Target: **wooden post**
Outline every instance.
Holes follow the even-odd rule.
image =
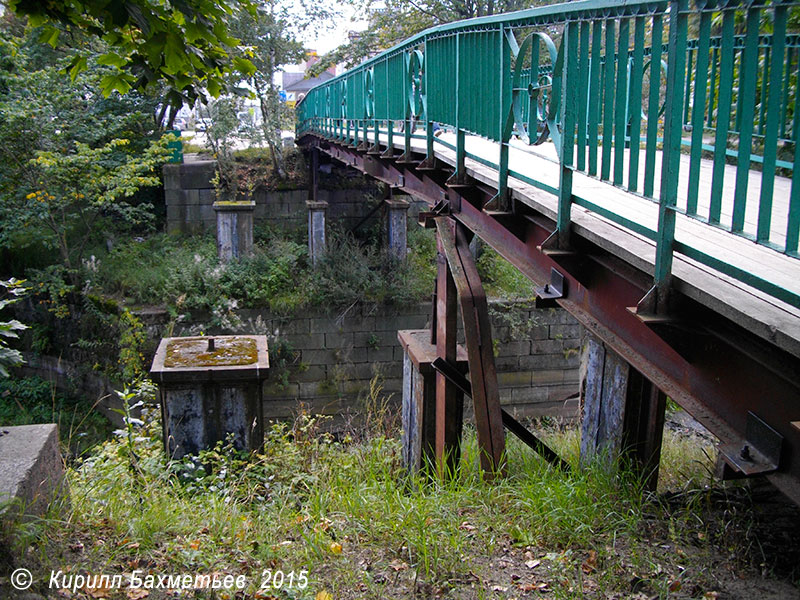
[[[597,338],[588,333],[583,348],[581,371],[581,411],[582,425],[580,454],[582,465],[600,452],[606,452],[611,460],[623,458],[637,474],[645,479],[647,488],[654,490],[657,484],[666,399],[665,395],[610,348]]]
[[[468,235],[464,227],[448,217],[435,218],[437,230],[437,239],[445,257],[457,291],[461,309],[469,367],[481,465],[486,477],[490,478],[505,472],[505,442],[496,371],[494,360],[491,328],[486,297],[469,245]]]
[[[391,256],[399,261],[405,261],[407,254],[407,220],[410,203],[402,198],[392,197],[384,201],[388,208],[387,213],[387,233],[388,251]]]
[[[310,200],[306,202],[308,210],[308,236],[309,254],[313,266],[316,266],[318,262],[326,251],[326,212],[328,207],[328,203],[323,201],[314,201]]]
[[[402,399],[402,453],[404,466],[412,474],[435,464],[436,454],[436,374],[432,366],[433,361],[437,358],[435,345],[430,342],[430,330],[398,330],[398,339],[404,351]],[[465,349],[459,345],[457,367],[462,374],[467,371],[467,359]],[[463,392],[457,391],[456,405],[463,405]]]
[[[460,444],[463,416],[463,396],[452,382],[438,371],[435,376],[436,382],[436,462],[438,474],[442,477],[451,474],[455,474],[460,461]],[[435,342],[437,356],[455,365],[457,353],[457,300],[455,283],[442,244],[441,235],[437,235],[437,262]],[[455,237],[455,221],[448,218],[448,226],[452,228]]]

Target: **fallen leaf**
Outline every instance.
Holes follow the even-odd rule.
[[[523,584],[519,586],[519,589],[524,592],[541,591],[545,591],[549,588],[549,584],[543,582],[535,583]]]
[[[330,593],[325,590],[322,590],[316,594],[315,599],[316,600],[333,600],[333,596]]]
[[[703,597],[706,599],[711,600],[718,598],[719,594],[718,592],[714,591],[709,591],[711,592],[706,592]]]
[[[507,592],[509,588],[498,585],[496,585],[492,587],[492,591],[503,592]]]
[[[131,588],[126,593],[126,597],[130,600],[141,600],[148,597],[150,592],[146,589],[142,588]]]
[[[140,546],[141,545],[137,542],[131,542],[133,543],[129,543],[127,546],[128,549],[138,549]]]
[[[198,540],[192,540],[194,541],[190,542],[189,547],[193,550],[198,550],[200,546],[200,541]]]
[[[83,590],[90,598],[99,599],[104,599],[108,597],[111,593],[111,589],[106,587],[100,587],[96,588],[88,587],[84,587]]]
[[[597,566],[597,554],[595,550],[590,550],[587,558],[582,564],[582,569],[584,573],[590,573],[596,570]]]
[[[477,528],[466,521],[463,521],[459,527],[461,529],[470,532],[476,531]]]
[[[525,564],[529,569],[533,569],[540,565],[542,561],[538,560],[529,560],[525,562]]]
[[[407,570],[410,566],[405,562],[398,559],[391,562],[389,566],[396,572],[403,571]]]
[[[337,542],[331,542],[329,546],[330,551],[334,554],[341,554],[343,549],[341,544]]]
[[[69,547],[70,550],[74,552],[79,552],[83,551],[84,547],[84,544],[79,541],[74,544],[71,544]]]
[[[680,580],[681,579],[675,579],[669,586],[669,591],[674,592],[675,592],[681,589],[682,584]]]

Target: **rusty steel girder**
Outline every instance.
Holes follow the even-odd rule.
[[[605,342],[663,392],[677,402],[720,439],[722,445],[735,447],[747,445],[748,423],[754,415],[782,438],[777,468],[766,476],[795,502],[800,501],[800,359],[764,341],[736,323],[677,293],[670,319],[647,321],[630,309],[637,306],[647,292],[653,279],[573,233],[570,252],[548,252],[540,248],[555,229],[555,223],[526,205],[516,202],[511,213],[490,213],[481,209],[497,192],[483,184],[449,187],[446,182],[453,170],[445,164],[439,170],[417,169],[419,162],[399,164],[395,159],[370,155],[328,140],[307,136],[298,142],[308,147],[315,146],[334,159],[431,204],[444,204],[451,215],[541,287],[549,283],[554,268],[563,276],[568,294],[554,301],[573,315],[585,328]]]

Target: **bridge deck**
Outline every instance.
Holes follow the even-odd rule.
[[[750,329],[753,333],[800,357],[800,309],[676,252],[673,272],[675,289]],[[800,261],[744,238],[682,214],[677,214],[676,240],[788,290],[800,295]],[[580,206],[572,205],[573,228],[580,235],[643,271],[653,273],[656,247],[653,241]],[[658,205],[653,201],[576,171],[573,181],[573,194],[652,230],[657,230]],[[553,188],[558,188],[559,168],[555,151],[550,142],[533,148],[512,142],[509,157],[509,169]],[[511,175],[508,184],[515,199],[554,219],[557,212],[557,197]],[[777,177],[775,182],[774,205],[780,207],[772,224],[773,240],[780,242],[785,234],[791,179]],[[466,152],[491,163],[496,163],[499,155],[498,143],[476,136],[466,136]],[[745,231],[754,233],[760,184],[760,172],[750,170]],[[497,186],[497,170],[468,157],[465,164],[469,175],[490,186]],[[723,225],[731,220],[736,166],[727,165],[723,195]],[[440,135],[434,148],[436,157],[451,165],[456,163],[455,151],[447,146],[455,146],[456,134],[445,132]],[[703,160],[701,164],[700,214],[704,200],[706,213],[711,189],[711,161]],[[686,207],[689,156],[682,157],[679,208]],[[425,141],[415,137],[412,141],[412,149],[425,154]],[[403,146],[402,136],[395,135],[395,146]],[[656,182],[660,177],[660,160],[656,165]],[[385,135],[380,135],[382,144],[388,141]]]

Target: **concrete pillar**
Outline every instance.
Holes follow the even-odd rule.
[[[396,197],[385,200],[388,210],[387,229],[388,251],[390,255],[400,261],[405,261],[407,254],[407,215],[410,204],[408,201]]]
[[[269,372],[267,336],[241,336],[226,336],[163,338],[157,349],[150,372],[150,378],[158,384],[165,452],[171,458],[178,458],[212,448],[232,434],[234,447],[240,450],[260,450],[263,444],[263,383]]]
[[[216,214],[217,228],[217,244],[218,256],[221,261],[225,262],[251,254],[253,246],[253,234],[255,202],[251,201],[236,202],[218,201],[212,205]]]
[[[657,483],[666,399],[665,395],[614,351],[593,335],[587,334],[583,347],[581,370],[581,462],[585,463],[602,451],[612,460],[622,458],[628,462],[628,466],[644,478],[648,488],[655,489]]]
[[[321,257],[323,256],[326,250],[326,213],[328,206],[328,202],[308,200],[306,203],[308,210],[308,233],[309,255],[311,259],[312,265],[316,266]]]
[[[431,365],[437,356],[436,345],[431,342],[431,331],[427,329],[398,331],[398,339],[404,351],[402,395],[402,455],[404,467],[412,474],[431,467],[431,475],[435,469],[436,451],[436,372]],[[463,413],[463,393],[456,391],[454,404],[459,409],[457,413],[449,416],[457,426],[459,440]],[[456,365],[463,374],[467,372],[467,357],[465,349],[459,345]]]

